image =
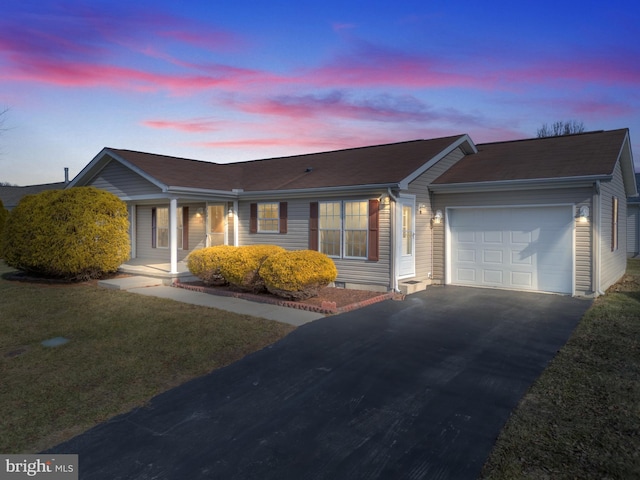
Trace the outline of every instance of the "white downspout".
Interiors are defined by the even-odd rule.
[[[178,274],[177,261],[177,241],[178,237],[177,232],[177,199],[173,197],[170,201],[170,270],[170,274]]]
[[[396,212],[395,212],[398,200],[393,194],[390,188],[388,188],[387,192],[391,200],[393,200],[393,206],[390,201],[389,209],[390,207],[390,242],[389,240],[391,255],[390,269],[392,288],[393,292],[397,293],[399,292],[397,274],[396,276],[397,268],[396,236]]]

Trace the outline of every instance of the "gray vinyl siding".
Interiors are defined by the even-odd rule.
[[[600,246],[600,289],[604,291],[620,279],[626,270],[627,252],[626,238],[627,200],[620,163],[618,162],[615,167],[612,181],[601,182],[600,193],[601,203],[600,222],[600,236],[602,240]],[[612,252],[612,209],[613,197],[618,198],[618,248]]]
[[[278,245],[288,250],[301,250],[309,248],[309,225],[310,203],[318,199],[287,199],[288,206],[287,234],[271,233],[249,233],[250,204],[255,202],[240,202],[238,227],[239,245],[269,244]],[[380,208],[379,223],[380,233],[379,261],[375,262],[355,259],[333,259],[339,273],[337,281],[360,285],[365,289],[367,285],[388,288],[390,284],[389,249],[389,214],[390,208],[381,204]],[[321,201],[338,201],[351,199],[348,197],[325,198]]]
[[[138,205],[136,209],[136,257],[141,258],[165,262],[169,263],[171,255],[169,248],[152,248],[152,208],[157,207],[168,207],[168,204],[160,204],[158,205]],[[185,260],[189,253],[194,250],[205,247],[205,234],[206,224],[203,217],[196,217],[197,208],[205,208],[205,203],[185,203],[177,206],[189,208],[189,250],[178,249],[178,261]]]
[[[443,193],[434,196],[434,209],[441,209],[444,213],[447,207],[466,206],[524,206],[528,205],[537,206],[560,204],[574,204],[577,212],[582,205],[588,206],[592,215],[593,211],[592,204],[593,188],[577,188],[551,189],[536,190],[447,194]],[[592,237],[593,226],[591,217],[588,223],[575,222],[575,290],[577,295],[589,295],[593,294]],[[434,280],[444,283],[445,279],[445,230],[446,214],[442,224],[434,226],[433,234],[434,242]]]
[[[89,185],[108,191],[121,198],[126,198],[141,195],[156,194],[161,192],[160,188],[148,181],[120,163],[116,161],[111,161],[89,183]]]
[[[637,256],[640,252],[640,235],[639,228],[640,224],[639,220],[640,212],[640,205],[636,204],[628,204],[627,209],[627,256]]]
[[[420,281],[430,281],[429,274],[433,272],[434,262],[432,254],[433,248],[433,240],[436,232],[432,229],[431,220],[435,214],[435,209],[431,209],[431,202],[430,193],[428,189],[430,183],[441,175],[454,164],[464,157],[462,150],[458,148],[446,156],[409,184],[409,188],[407,192],[416,196],[415,239],[415,257],[416,273],[414,279]],[[419,204],[427,205],[426,213],[419,215]]]

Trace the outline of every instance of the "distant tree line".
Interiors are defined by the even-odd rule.
[[[586,130],[583,122],[575,120],[570,120],[568,121],[557,121],[549,125],[545,123],[541,127],[537,129],[537,138],[560,136],[583,133]]]

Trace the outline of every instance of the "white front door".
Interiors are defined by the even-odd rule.
[[[398,274],[398,278],[407,278],[415,276],[415,197],[401,197],[398,198],[397,209],[397,232],[398,238],[397,242]]]
[[[225,204],[209,204],[207,207],[207,246],[225,245],[225,232],[226,228],[225,213]]]

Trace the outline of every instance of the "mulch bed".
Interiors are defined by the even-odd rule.
[[[304,300],[296,301],[285,300],[268,293],[254,294],[244,292],[229,286],[208,286],[201,282],[182,282],[176,281],[173,286],[216,295],[235,297],[257,302],[266,303],[325,314],[333,314],[346,312],[389,299],[404,300],[404,295],[391,292],[384,293],[360,290],[326,287],[321,289],[318,296]]]

